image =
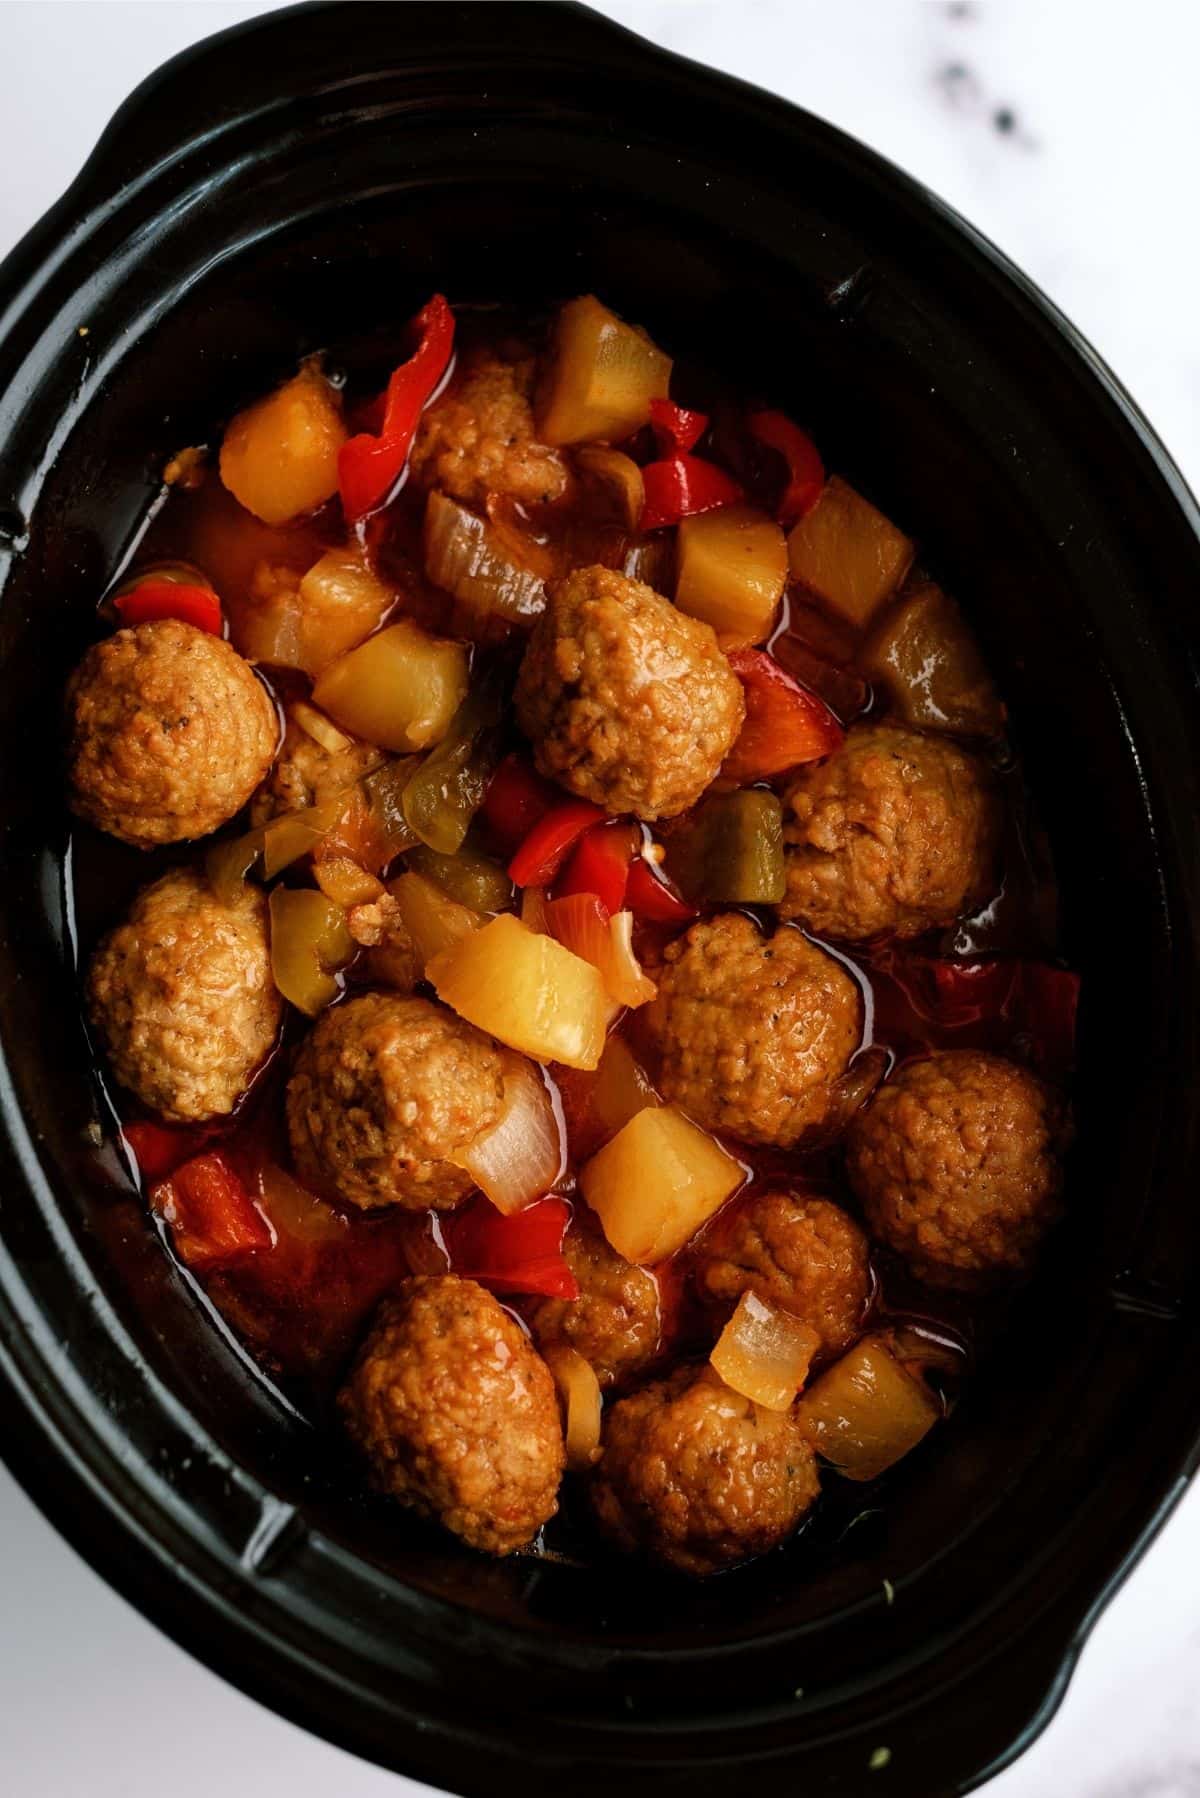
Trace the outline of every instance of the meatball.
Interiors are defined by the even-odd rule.
[[[89,1019],[118,1081],[150,1108],[171,1121],[192,1122],[228,1115],[275,1042],[283,1006],[272,977],[265,898],[259,889],[246,884],[236,906],[221,904],[200,874],[182,869],[170,872],[138,895],[126,919],[102,941],[91,963],[85,992]]]
[[[841,1107],[837,1084],[860,1042],[860,990],[841,964],[790,926],[780,926],[769,938],[743,913],[725,913],[700,921],[667,948],[657,996],[642,1015],[660,1054],[659,1091],[706,1128],[760,1144],[790,1148],[831,1120]]]
[[[591,1481],[592,1508],[602,1529],[625,1551],[641,1550],[684,1572],[704,1576],[766,1552],[789,1536],[818,1496],[819,1484],[815,1455],[803,1436],[794,1411],[770,1411],[726,1387],[711,1369],[683,1367],[617,1403],[606,1415],[602,1455]]]
[[[278,720],[269,695],[246,662],[221,638],[169,618],[121,630],[90,648],[72,677],[67,691],[69,790],[73,811],[99,828],[141,849],[205,836],[237,814],[265,775],[277,750]]]
[[[660,1293],[653,1273],[625,1261],[608,1243],[591,1212],[580,1206],[562,1243],[564,1256],[580,1287],[576,1300],[539,1299],[526,1312],[538,1346],[544,1350],[559,1346],[571,1346],[591,1364],[602,1387],[607,1387],[635,1372],[655,1357],[660,1341]]]
[[[445,1158],[495,1122],[501,1110],[503,1078],[502,1054],[490,1039],[445,1008],[426,1000],[385,993],[366,993],[326,1012],[303,1043],[287,1088],[286,1109],[292,1151],[299,1177],[332,1197],[364,1209],[395,1204],[411,1209],[448,1208],[458,1203],[474,1186],[470,1175]]]
[[[701,1298],[727,1315],[747,1290],[790,1311],[819,1333],[822,1353],[834,1357],[847,1349],[860,1332],[871,1293],[868,1241],[855,1221],[838,1206],[823,1198],[789,1190],[767,1191],[724,1212],[701,1242],[695,1268],[695,1286]]]
[[[474,1548],[502,1556],[528,1543],[555,1513],[565,1454],[552,1376],[520,1327],[495,1298],[473,1281],[448,1275],[407,1280],[396,1298],[384,1302],[338,1400],[347,1432],[369,1460],[376,1485],[401,1503],[440,1522]]]
[[[938,1286],[977,1286],[1026,1271],[1044,1232],[1057,1215],[1061,1178],[1061,1155],[1070,1133],[1066,1109],[1058,1094],[1030,1071],[998,1055],[972,1050],[943,1052],[902,1066],[853,1122],[847,1137],[847,1170],[873,1232],[900,1254],[918,1277]]]
[[[268,777],[255,793],[251,806],[251,823],[257,827],[278,816],[326,801],[382,766],[388,759],[386,753],[364,742],[350,738],[347,748],[331,751],[323,747],[289,717],[280,754]]]
[[[947,925],[980,905],[995,891],[1001,808],[985,765],[953,741],[890,724],[866,724],[850,730],[842,747],[824,762],[806,768],[786,795],[787,886],[780,915],[799,920],[816,932],[851,942],[886,933],[907,937]]]
[[[613,813],[632,812],[646,819],[675,816],[696,802],[715,777],[739,733],[745,712],[743,691],[708,624],[685,615],[649,587],[609,569],[592,567],[575,570],[552,589],[546,610],[533,629],[515,688],[518,723],[531,740],[540,772]]]
[[[482,507],[491,492],[529,504],[556,501],[568,490],[568,470],[561,453],[536,440],[531,404],[536,369],[533,355],[525,351],[505,360],[489,350],[476,350],[463,356],[451,385],[422,415],[411,454],[411,477],[422,487],[436,487],[465,504]]]

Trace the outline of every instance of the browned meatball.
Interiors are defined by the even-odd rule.
[[[835,755],[804,770],[786,796],[787,888],[780,915],[799,920],[818,933],[853,942],[890,932],[905,938],[947,924],[980,906],[994,892],[1001,813],[993,784],[982,762],[944,736],[926,735],[893,724],[867,724],[852,729]]]
[[[591,1364],[602,1387],[609,1386],[653,1360],[659,1345],[661,1320],[659,1287],[652,1273],[627,1262],[611,1248],[591,1212],[580,1205],[563,1241],[563,1253],[581,1289],[577,1300],[540,1299],[526,1310],[538,1346],[544,1350],[559,1346],[571,1346]]]
[[[97,948],[87,980],[87,1013],[117,1079],[149,1107],[172,1121],[193,1122],[229,1114],[276,1039],[283,1005],[272,978],[265,901],[261,891],[247,884],[236,907],[220,903],[200,874],[177,869],[141,892],[126,918]]]
[[[515,688],[518,722],[532,743],[540,772],[614,813],[631,812],[648,819],[675,816],[694,804],[713,780],[744,722],[744,694],[709,625],[685,615],[647,586],[601,566],[576,569],[553,589],[545,612],[534,627]]]
[[[251,806],[251,822],[255,827],[287,813],[326,801],[382,766],[389,759],[383,750],[352,738],[345,749],[332,751],[321,746],[289,716],[280,753],[271,772],[255,794]]]
[[[822,1354],[836,1355],[848,1348],[860,1332],[871,1292],[868,1241],[855,1221],[838,1206],[823,1198],[789,1190],[767,1191],[723,1213],[701,1243],[694,1273],[699,1296],[727,1315],[747,1290],[792,1312],[820,1334]]]
[[[995,1054],[965,1050],[937,1054],[902,1066],[853,1122],[847,1138],[847,1171],[873,1231],[899,1253],[920,1278],[937,1285],[968,1287],[1025,1271],[1058,1208],[1062,1152],[1068,1137],[1067,1113],[1059,1096],[1033,1073]]]
[[[727,1388],[710,1368],[684,1367],[619,1402],[606,1413],[602,1456],[594,1472],[591,1493],[594,1512],[603,1530],[625,1551],[643,1550],[659,1560],[690,1574],[709,1574],[769,1551],[791,1534],[819,1494],[816,1458],[802,1435],[794,1410],[771,1412]]]
[[[791,1147],[829,1121],[839,1109],[838,1081],[861,1040],[861,1002],[858,987],[839,962],[810,943],[798,930],[783,925],[767,938],[745,914],[727,912],[699,922],[667,949],[657,997],[643,1015],[661,1056],[659,1090],[704,1127],[760,1144]]]
[[[176,620],[160,620],[119,631],[90,648],[72,677],[67,691],[69,788],[72,809],[95,826],[140,848],[206,836],[239,812],[265,774],[276,752],[279,734],[275,706],[247,663],[224,640]]]
[[[518,353],[508,360],[487,349],[466,352],[447,391],[423,413],[411,455],[411,475],[421,487],[436,487],[466,504],[482,507],[489,493],[507,496],[529,505],[561,498],[568,486],[568,468],[560,452],[537,441],[530,402],[535,378],[535,360],[531,353]]]
[[[415,1209],[452,1207],[472,1189],[472,1177],[445,1158],[496,1121],[502,1105],[503,1061],[491,1039],[447,1009],[423,999],[368,992],[326,1011],[301,1047],[287,1091],[287,1118],[293,1156],[300,1178],[333,1197],[364,1209],[393,1204]]]
[[[370,1462],[376,1485],[403,1504],[439,1522],[476,1549],[502,1556],[528,1543],[555,1513],[565,1455],[553,1379],[517,1322],[478,1283],[453,1276],[419,1277],[405,1282],[398,1297],[385,1302],[338,1399],[346,1429]]]

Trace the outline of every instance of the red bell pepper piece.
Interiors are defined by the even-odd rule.
[[[559,800],[558,791],[538,774],[522,756],[514,753],[504,758],[494,772],[481,808],[483,815],[500,849],[511,856],[533,828]]]
[[[148,577],[128,591],[117,596],[113,604],[124,626],[132,627],[147,622],[168,619],[178,619],[211,634],[222,635],[223,620],[220,602],[214,591],[199,585],[176,582],[163,578]]]
[[[582,835],[594,825],[605,820],[606,815],[600,808],[585,801],[573,800],[558,805],[544,815],[528,834],[510,862],[507,873],[517,886],[546,886],[557,876],[569,853]]]
[[[788,481],[777,506],[777,520],[787,529],[809,514],[820,498],[825,486],[825,470],[819,453],[812,439],[783,412],[767,410],[754,413],[748,419],[749,428],[753,435],[784,458],[788,469]]]
[[[571,1300],[579,1296],[578,1284],[562,1253],[563,1238],[572,1212],[567,1202],[556,1196],[545,1197],[509,1216],[502,1213],[482,1196],[441,1220],[442,1236],[453,1272],[501,1292],[534,1293]]]
[[[454,341],[455,323],[451,308],[442,294],[435,294],[411,322],[418,342],[410,358],[392,372],[386,391],[379,433],[364,432],[350,438],[339,451],[338,472],[343,510],[347,521],[354,522],[382,505],[403,471],[421,413],[437,389],[449,366]]]
[[[962,1028],[999,1019],[1029,1038],[1038,1059],[1054,1071],[1065,1071],[1072,1065],[1080,981],[1078,974],[1043,962],[1003,958],[984,958],[971,961],[933,960],[927,964],[932,977],[934,1020],[945,1028]]]
[[[830,755],[844,740],[844,730],[824,702],[797,683],[767,653],[752,648],[729,651],[729,662],[743,684],[746,698],[746,717],[740,734],[721,771],[724,779],[743,782],[766,778],[796,765]]]
[[[626,904],[639,919],[651,922],[680,925],[690,922],[698,916],[698,912],[686,902],[674,887],[652,869],[644,859],[638,858],[634,863],[629,875],[626,892]]]
[[[192,1154],[197,1145],[194,1132],[165,1126],[151,1121],[136,1121],[122,1125],[122,1134],[134,1156],[143,1180],[147,1182],[159,1181],[171,1173]]]
[[[623,909],[635,844],[633,832],[628,826],[617,823],[593,826],[581,837],[557,884],[556,897],[563,898],[578,895],[595,895],[610,915]]]
[[[170,1225],[175,1251],[192,1270],[200,1270],[237,1261],[256,1251],[270,1248],[275,1240],[271,1227],[225,1155],[219,1151],[209,1151],[184,1163],[152,1189],[151,1206]]]
[[[716,464],[686,453],[679,453],[668,459],[651,462],[643,469],[644,503],[638,528],[643,532],[677,524],[684,518],[716,509],[740,500],[744,491],[735,480]]]
[[[682,408],[665,398],[655,398],[650,401],[650,421],[661,456],[665,458],[691,451],[709,425],[709,417],[701,412]]]

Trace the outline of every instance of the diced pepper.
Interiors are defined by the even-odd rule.
[[[561,445],[601,441],[618,442],[632,435],[649,421],[651,400],[667,393],[672,364],[643,331],[622,321],[591,294],[565,303],[557,320],[548,368],[537,397],[536,414],[539,435],[546,444]]]
[[[312,889],[278,887],[270,894],[271,960],[273,979],[282,996],[308,1016],[315,1016],[336,998],[339,988],[337,973],[351,961],[356,950],[342,908]]]
[[[441,1228],[452,1272],[475,1280],[496,1291],[538,1294],[570,1300],[578,1297],[579,1286],[562,1253],[562,1244],[571,1213],[568,1203],[557,1196],[540,1199],[509,1216],[504,1215],[482,1196],[443,1218]]]
[[[542,1062],[557,1061],[573,1067],[595,1069],[602,1053],[611,1005],[598,970],[548,935],[536,934],[511,913],[505,912],[428,963],[425,973],[441,999],[467,1020],[509,1046]]]
[[[653,871],[645,859],[639,858],[634,863],[629,875],[626,893],[626,903],[638,918],[646,921],[681,926],[693,920],[697,915],[696,909],[686,901],[662,875]]]
[[[301,857],[312,852],[327,834],[335,829],[349,806],[353,803],[356,789],[351,786],[314,805],[283,813],[261,828],[264,878],[269,881]]]
[[[619,823],[592,826],[579,840],[557,882],[556,897],[563,898],[578,894],[595,894],[610,915],[619,912],[624,906],[627,886],[635,849],[635,834],[630,826]]]
[[[783,412],[768,410],[751,414],[747,423],[753,435],[784,458],[788,469],[788,479],[775,513],[781,525],[789,529],[806,516],[820,500],[825,482],[825,473],[821,458],[812,439]]]
[[[443,379],[449,365],[453,347],[455,324],[452,311],[444,296],[436,293],[416,315],[410,327],[418,342],[410,358],[393,371],[386,390],[381,427],[377,434],[361,433],[343,444],[338,460],[338,480],[346,520],[355,522],[383,504],[403,472],[421,414]]]
[[[273,1232],[226,1156],[219,1151],[210,1151],[178,1166],[171,1175],[152,1189],[151,1206],[170,1226],[174,1249],[187,1266],[198,1271],[235,1262],[272,1245]]]
[[[685,895],[696,903],[735,904],[775,904],[783,897],[786,885],[783,841],[782,804],[775,794],[763,789],[751,789],[709,796],[684,819],[668,841],[666,867]]]
[[[403,790],[403,811],[409,826],[423,843],[442,854],[453,854],[460,848],[470,824],[488,790],[499,758],[500,728],[508,700],[508,680],[502,664],[494,663],[472,683],[442,740],[416,771]]]
[[[642,470],[645,498],[639,529],[644,532],[678,524],[682,519],[740,501],[744,496],[741,486],[716,464],[688,454],[678,454],[670,458],[650,463]]]
[[[561,799],[558,791],[534,770],[524,757],[514,753],[505,757],[495,770],[482,805],[482,815],[500,849],[511,857],[534,826]]]
[[[641,1110],[579,1171],[584,1198],[598,1215],[609,1242],[627,1261],[651,1266],[681,1249],[744,1181],[744,1169],[714,1140],[671,1105]]]
[[[417,845],[406,853],[406,865],[411,870],[440,886],[452,899],[481,913],[505,911],[511,904],[513,897],[512,884],[504,868],[489,858],[464,846],[452,855],[444,855],[424,845]]]
[[[841,745],[845,735],[839,723],[825,703],[797,683],[766,652],[750,649],[731,650],[728,658],[746,693],[746,715],[740,735],[722,767],[722,778],[741,783],[767,778],[797,765],[829,755]]]
[[[709,417],[701,412],[684,408],[665,398],[655,398],[650,405],[650,422],[661,457],[665,458],[690,452],[708,427]]]
[[[263,855],[264,829],[259,827],[234,838],[220,840],[212,844],[206,853],[204,863],[206,876],[215,895],[224,906],[235,907],[241,902],[244,881]]]
[[[816,506],[792,530],[788,538],[789,560],[793,577],[849,624],[860,629],[869,624],[886,599],[899,587],[912,562],[915,546],[889,520],[843,480],[835,476],[828,481]]]
[[[423,749],[442,741],[468,691],[469,667],[467,651],[460,642],[430,635],[410,619],[403,619],[376,633],[326,667],[313,687],[313,701],[344,728],[378,747],[400,753]]]
[[[787,581],[788,561],[786,541],[781,527],[754,506],[735,504],[683,520],[679,528],[675,602],[679,609],[710,624],[723,643],[746,644],[757,642],[769,635]]]
[[[544,815],[528,834],[509,864],[509,876],[517,886],[546,886],[555,879],[570,852],[585,832],[595,825],[605,821],[606,815],[601,808],[585,801],[571,800],[558,805]]]
[[[122,1135],[134,1156],[142,1179],[147,1182],[155,1182],[170,1174],[191,1155],[196,1145],[195,1133],[184,1129],[173,1128],[150,1121],[140,1120],[122,1125]]]
[[[220,602],[212,588],[161,579],[148,578],[115,599],[114,604],[124,626],[133,627],[146,622],[168,619],[180,620],[210,634],[222,635],[223,617]]]
[[[1081,981],[1077,973],[1042,962],[1012,958],[982,958],[966,961],[934,959],[915,966],[923,970],[933,990],[928,1009],[935,1022],[948,1029],[968,1027],[998,1019],[1029,1038],[1038,1061],[1054,1074],[1064,1074],[1073,1065],[1076,1015]]]
[[[322,893],[335,904],[343,908],[373,903],[381,897],[385,889],[379,878],[350,857],[337,855],[315,859],[313,869],[314,877]]]
[[[482,914],[455,901],[439,886],[416,873],[408,872],[392,882],[389,889],[398,906],[400,920],[412,941],[422,975],[428,963],[466,936],[482,928],[487,920]]]
[[[421,764],[416,757],[391,759],[363,781],[363,789],[369,810],[371,830],[378,847],[379,867],[383,868],[398,855],[419,840],[407,820],[404,809],[404,797],[408,784]]]

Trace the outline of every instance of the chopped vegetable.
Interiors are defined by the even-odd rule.
[[[416,758],[399,758],[388,762],[365,779],[362,785],[369,811],[371,831],[377,842],[380,857],[379,866],[384,867],[399,854],[419,840],[408,822],[404,808],[404,797],[409,783],[420,765]]]
[[[147,1182],[157,1181],[169,1174],[190,1156],[195,1145],[195,1132],[148,1121],[135,1121],[121,1125],[121,1132],[136,1161],[141,1178]]]
[[[645,502],[640,522],[641,531],[646,532],[678,524],[682,519],[738,502],[744,497],[742,489],[734,479],[715,464],[689,454],[679,454],[667,459],[650,463],[642,470],[645,495]]]
[[[674,578],[676,541],[674,536],[663,532],[629,546],[620,563],[621,570],[628,578],[637,580],[668,597],[674,589]]]
[[[240,504],[268,525],[278,525],[316,509],[338,490],[338,456],[345,439],[339,396],[311,360],[289,381],[236,416],[226,430],[219,457],[220,480]]]
[[[500,912],[510,908],[514,890],[507,874],[499,864],[476,851],[462,847],[454,855],[444,855],[424,845],[418,845],[406,853],[407,867],[443,888],[453,899],[481,913]]]
[[[262,856],[264,832],[259,828],[238,836],[212,843],[205,856],[205,873],[213,892],[223,905],[234,907],[240,903],[245,880]]]
[[[547,894],[545,888],[530,886],[522,891],[519,913],[522,922],[530,929],[540,933],[549,933],[546,918]]]
[[[588,891],[552,900],[545,906],[545,923],[551,934],[567,948],[597,968],[610,998],[619,1006],[637,1007],[655,998],[656,986],[644,975],[632,949],[632,913],[620,912],[611,917],[600,899]]]
[[[662,1102],[644,1070],[623,1038],[613,1034],[608,1039],[594,1078],[591,1100],[597,1119],[608,1134],[614,1134],[643,1110],[660,1106]]]
[[[198,1272],[236,1262],[257,1251],[272,1247],[273,1232],[226,1156],[215,1149],[185,1162],[152,1189],[151,1207],[170,1227],[175,1251],[188,1267]]]
[[[349,787],[316,804],[281,814],[261,828],[264,878],[271,880],[300,857],[311,852],[339,823],[354,799],[355,788]]]
[[[413,942],[420,967],[424,969],[433,958],[450,949],[464,937],[482,928],[486,920],[480,913],[455,901],[439,886],[416,873],[408,872],[392,882],[389,889],[398,906],[400,919]]]
[[[744,1181],[744,1169],[716,1141],[672,1106],[642,1109],[579,1171],[584,1198],[598,1215],[610,1244],[627,1260],[640,1265],[652,1265],[681,1249]]]
[[[557,789],[539,775],[521,755],[511,753],[500,762],[491,779],[482,806],[482,814],[497,844],[510,857],[535,825],[560,799]]]
[[[644,486],[641,468],[627,454],[608,447],[584,447],[577,452],[576,463],[581,473],[593,489],[606,499],[617,522],[629,533],[637,531],[644,504]]]
[[[1005,712],[975,640],[954,601],[932,580],[911,581],[896,601],[880,615],[861,653],[863,674],[887,694],[897,715],[912,726],[987,737],[997,736],[1004,726]]]
[[[889,1469],[921,1441],[941,1415],[940,1405],[928,1389],[897,1362],[882,1335],[868,1336],[817,1379],[800,1399],[797,1415],[811,1443],[844,1477],[856,1481],[870,1481]]]
[[[498,617],[516,625],[530,626],[546,607],[545,574],[514,555],[512,542],[501,537],[488,522],[436,490],[429,493],[424,522],[424,566],[429,579],[460,602],[476,618]]]
[[[804,687],[814,693],[828,705],[839,722],[846,725],[867,709],[872,690],[859,674],[824,657],[790,629],[774,636],[770,645],[770,655],[781,667]]]
[[[629,876],[626,893],[626,903],[636,917],[647,921],[682,926],[697,917],[697,912],[658,871],[654,870],[643,857],[634,861]]]
[[[443,1218],[440,1228],[452,1270],[462,1277],[475,1279],[498,1292],[524,1292],[572,1300],[579,1296],[578,1284],[563,1255],[562,1242],[571,1215],[569,1203],[557,1196],[540,1199],[507,1217],[482,1197]]]
[[[499,1120],[463,1149],[451,1153],[450,1160],[467,1171],[498,1210],[510,1216],[549,1192],[561,1180],[566,1168],[565,1132],[543,1074],[523,1056],[507,1055],[505,1064],[503,1105]]]
[[[792,575],[821,601],[850,624],[861,629],[870,623],[885,600],[900,586],[912,561],[915,545],[849,485],[836,476],[830,478],[816,507],[793,528],[787,541]]]
[[[144,578],[134,587],[116,597],[114,605],[123,625],[133,627],[143,623],[166,619],[177,619],[211,634],[222,635],[223,615],[219,599],[210,587],[180,582],[165,578]]]
[[[429,755],[406,785],[403,796],[404,815],[413,832],[427,846],[443,854],[453,854],[460,848],[472,819],[488,791],[498,759],[500,727],[509,693],[503,668],[496,663],[475,680],[436,749]]]
[[[553,938],[533,932],[512,914],[503,914],[434,958],[425,970],[439,997],[469,1021],[509,1046],[542,1061],[559,1061],[568,1066],[590,1069],[597,1066],[604,1044],[610,1005],[600,975],[590,963],[571,953]]]
[[[576,894],[595,894],[610,915],[623,909],[628,881],[636,846],[636,833],[633,827],[619,823],[592,826],[580,839],[557,882],[557,897],[564,898]]]
[[[554,880],[574,846],[590,827],[606,821],[606,815],[601,808],[583,800],[570,800],[557,805],[543,816],[528,834],[509,864],[509,875],[517,886],[545,886]]]
[[[356,948],[348,929],[344,911],[319,892],[308,889],[277,887],[270,894],[271,953],[272,972],[277,988],[285,998],[308,1016],[316,1016],[336,997],[339,990],[337,975],[352,959]]]
[[[624,440],[649,422],[651,401],[667,393],[672,363],[640,329],[625,323],[590,294],[566,303],[559,312],[549,366],[537,398],[537,427],[543,442],[552,445]]]
[[[379,626],[398,598],[397,591],[379,578],[357,547],[330,550],[306,571],[299,581],[297,597],[296,653],[291,665],[316,678],[333,662],[365,641]]]
[[[290,719],[322,748],[332,755],[343,753],[353,747],[353,740],[343,732],[326,716],[306,701],[296,701],[288,708]]]
[[[840,747],[845,735],[837,719],[823,701],[802,687],[763,651],[740,649],[729,652],[729,662],[742,683],[746,699],[746,716],[740,733],[722,768],[723,779],[740,783],[763,779],[798,765],[827,756]]]
[[[313,701],[347,729],[368,742],[398,753],[426,748],[441,741],[468,692],[468,656],[463,644],[430,635],[406,618],[382,630],[326,668],[314,686]]]
[[[679,526],[678,565],[675,600],[679,609],[710,624],[722,641],[743,644],[759,642],[769,634],[788,576],[787,542],[780,527],[756,508],[740,503],[685,519]]]
[[[910,965],[927,978],[933,991],[919,1003],[943,1029],[968,1027],[997,1020],[1029,1037],[1036,1060],[1060,1076],[1073,1065],[1076,1017],[1080,988],[1079,974],[1046,963],[1018,958],[984,958],[964,961],[935,959]]]
[[[784,896],[785,886],[782,804],[776,795],[760,788],[711,795],[684,818],[667,843],[666,867],[686,898],[698,904],[775,904]]]
[[[811,438],[786,415],[778,411],[761,411],[751,414],[747,422],[752,434],[767,446],[780,454],[787,464],[788,479],[777,506],[776,515],[781,525],[789,529],[809,514],[820,500],[825,484],[825,472],[819,453]]]
[[[410,331],[417,341],[411,357],[391,373],[384,399],[381,428],[377,434],[361,433],[342,445],[336,468],[346,520],[354,522],[383,505],[404,470],[421,413],[438,388],[449,366],[454,342],[455,320],[445,296],[436,293],[412,320]]]
[[[347,909],[352,906],[372,903],[380,898],[385,889],[378,877],[347,856],[332,856],[314,861],[313,873],[321,892],[335,904]]]
[[[773,1411],[788,1411],[807,1378],[812,1359],[822,1343],[819,1332],[789,1312],[746,1289],[710,1356],[711,1364],[726,1384],[738,1393]]]
[[[683,408],[666,398],[655,398],[650,404],[650,422],[661,458],[667,458],[692,451],[709,425],[709,416],[701,412]]]
[[[589,1362],[575,1348],[565,1345],[555,1345],[544,1351],[543,1356],[554,1378],[562,1408],[567,1468],[579,1472],[585,1472],[598,1460],[601,1450],[602,1395],[597,1375]]]

